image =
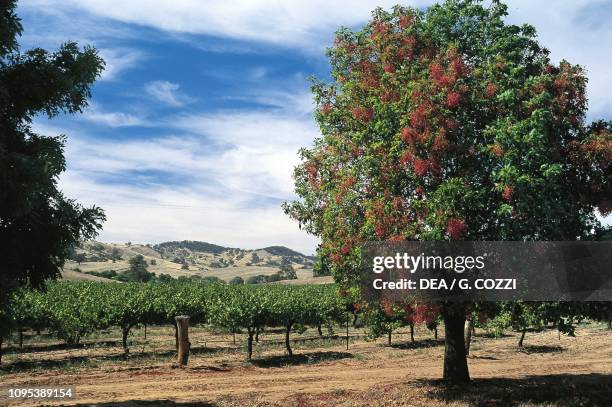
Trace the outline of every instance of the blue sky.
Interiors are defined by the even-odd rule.
[[[201,240],[235,247],[254,248],[280,244],[312,254],[318,240],[304,233],[280,211],[280,203],[293,198],[291,172],[297,161],[297,149],[310,144],[318,132],[313,122],[307,76],[329,77],[324,51],[338,26],[360,27],[369,17],[371,9],[378,5],[389,9],[396,1],[236,0],[226,2],[186,0],[21,0],[18,10],[25,29],[21,48],[37,46],[53,49],[68,39],[96,46],[108,64],[105,72],[94,88],[91,103],[84,115],[35,120],[35,129],[44,134],[67,134],[67,170],[59,182],[66,194],[87,205],[96,204],[106,209],[108,220],[100,237],[101,241],[153,243],[168,240]],[[510,22],[534,24],[555,62],[564,59],[586,66],[589,76],[590,118],[612,118],[612,88],[609,65],[612,60],[612,1],[560,1],[554,2],[510,1]],[[410,1],[420,8],[432,1]]]

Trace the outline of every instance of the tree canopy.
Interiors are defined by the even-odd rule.
[[[495,0],[486,8],[477,0],[449,1],[421,10],[396,5],[390,13],[376,8],[369,23],[358,33],[345,28],[338,30],[333,46],[328,49],[332,82],[314,80],[312,89],[317,106],[315,115],[321,134],[312,147],[300,150],[302,162],[295,170],[295,187],[299,200],[284,205],[286,212],[309,232],[322,237],[321,255],[328,258],[337,281],[354,285],[361,244],[366,241],[403,240],[559,240],[591,239],[603,229],[595,213],[610,213],[612,122],[585,123],[587,79],[583,68],[565,61],[553,65],[545,48],[537,42],[534,26],[506,24],[507,6]],[[455,308],[442,309],[446,325],[461,330],[465,312]],[[467,367],[456,378],[466,380]]]
[[[94,237],[105,219],[104,212],[98,207],[85,208],[62,194],[57,185],[59,175],[65,170],[64,145],[66,138],[62,135],[39,135],[32,130],[32,120],[39,115],[53,117],[61,113],[79,113],[86,105],[91,93],[91,86],[102,71],[104,64],[94,47],[79,48],[75,42],[68,42],[52,53],[38,47],[21,53],[17,40],[22,32],[22,26],[15,12],[16,4],[15,0],[2,2],[0,6],[0,122],[0,223],[0,253],[3,263],[0,273],[0,299],[7,300],[9,291],[19,285],[28,284],[39,286],[45,279],[57,277],[70,248],[80,240]]]

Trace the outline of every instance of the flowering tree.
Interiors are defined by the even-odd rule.
[[[322,238],[321,254],[329,259],[336,279],[349,287],[357,283],[356,267],[362,242],[376,240],[570,240],[589,237],[602,228],[594,212],[598,207],[601,213],[610,212],[611,123],[600,122],[590,127],[584,123],[586,107],[585,88],[587,80],[581,67],[563,61],[556,66],[550,63],[547,50],[536,41],[534,27],[504,24],[507,7],[496,0],[486,9],[476,0],[450,1],[422,10],[397,6],[390,13],[376,8],[371,21],[359,33],[340,28],[333,46],[328,51],[333,79],[330,83],[315,81],[312,89],[318,106],[315,115],[322,134],[311,148],[300,150],[302,161],[293,174],[299,200],[285,205],[285,211],[309,232]],[[469,381],[463,335],[467,304],[441,304],[446,336],[444,378],[452,382]]]

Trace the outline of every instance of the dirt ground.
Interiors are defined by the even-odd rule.
[[[489,338],[482,332],[477,333],[468,363],[473,383],[463,388],[445,387],[441,382],[443,354],[443,339],[434,340],[430,331],[418,329],[415,343],[411,343],[407,335],[394,335],[392,347],[383,341],[369,342],[359,337],[360,331],[353,331],[348,352],[342,333],[335,339],[317,339],[311,329],[295,339],[293,357],[283,356],[280,332],[268,332],[263,335],[251,363],[244,361],[243,335],[238,335],[235,347],[230,335],[213,334],[203,329],[193,329],[191,338],[193,350],[188,367],[178,367],[174,362],[172,330],[168,328],[150,329],[148,339],[144,341],[142,329],[135,333],[129,359],[125,360],[113,335],[90,339],[86,347],[67,349],[59,343],[27,341],[23,353],[11,348],[4,357],[0,375],[0,388],[76,386],[76,399],[59,402],[42,401],[18,402],[0,399],[0,405],[84,405],[107,406],[121,405],[142,406],[162,405],[175,406],[209,405],[230,406],[431,406],[612,406],[612,333],[601,326],[590,325],[577,328],[575,337],[558,336],[555,330],[528,333],[522,349],[517,348],[517,335],[511,332],[501,338]]]

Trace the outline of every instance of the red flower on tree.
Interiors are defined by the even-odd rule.
[[[428,170],[429,170],[429,166],[427,161],[419,158],[415,158],[413,162],[413,170],[416,175],[420,177],[422,177],[427,174]]]
[[[446,105],[450,108],[455,108],[460,104],[461,100],[461,95],[457,92],[450,92],[447,97]]]
[[[494,155],[498,157],[501,157],[504,153],[502,146],[496,143],[489,147],[489,151]]]
[[[321,110],[322,114],[327,115],[331,113],[332,109],[331,104],[327,103],[323,104],[323,105]]]
[[[502,198],[505,200],[503,201],[509,202],[511,201],[513,192],[513,188],[510,186],[505,186],[505,187],[502,193]]]
[[[367,122],[371,121],[373,117],[373,113],[374,113],[372,108],[366,108],[358,107],[353,110],[353,114],[355,119],[363,122]]]
[[[409,145],[414,143],[415,142],[417,138],[417,134],[416,133],[413,129],[409,127],[404,127],[406,128],[403,128],[401,133],[401,137],[404,142],[405,143]]]
[[[498,89],[497,85],[496,85],[493,83],[488,83],[485,89],[485,94],[487,98],[492,98],[496,93]]]
[[[401,17],[400,16],[399,23],[400,28],[405,29],[411,26],[413,21],[413,17],[410,15],[405,15]]]
[[[467,226],[464,220],[460,218],[450,218],[447,223],[447,232],[450,237],[455,240],[459,240],[462,237],[463,233]]]

